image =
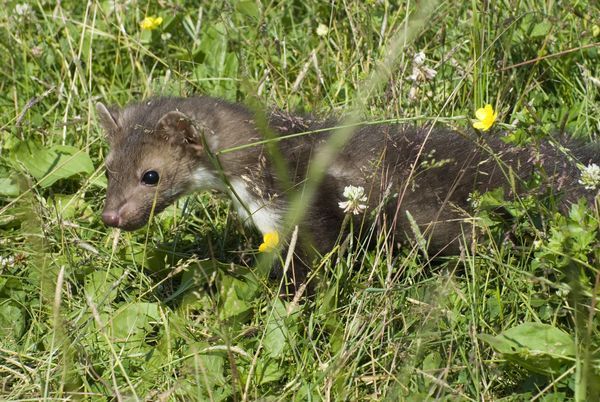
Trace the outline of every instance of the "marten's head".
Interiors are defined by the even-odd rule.
[[[212,180],[217,180],[210,167],[202,137],[193,120],[185,114],[177,110],[168,99],[156,99],[128,106],[123,109],[108,107],[101,103],[97,103],[98,118],[108,138],[110,151],[105,161],[108,184],[105,207],[101,218],[106,225],[127,230],[135,230],[145,225],[152,214],[159,213],[183,194],[204,187],[214,187]]]

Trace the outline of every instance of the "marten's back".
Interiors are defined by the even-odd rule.
[[[537,196],[552,196],[564,214],[572,204],[583,196],[591,206],[598,191],[586,190],[578,181],[580,170],[576,164],[599,163],[598,144],[577,145],[572,142],[568,144],[570,151],[562,149],[543,140],[538,146],[518,147],[508,145],[496,137],[491,136],[479,137],[474,134],[467,135],[443,128],[420,128],[398,125],[366,125],[356,131],[327,171],[331,182],[322,187],[341,192],[346,185],[362,186],[368,191],[371,211],[385,198],[387,218],[392,221],[399,238],[412,237],[407,210],[429,242],[429,248],[446,254],[457,252],[458,240],[465,232],[464,222],[471,212],[469,200],[475,192],[483,193],[501,187],[509,199],[530,190],[527,182],[537,173],[543,181],[540,187],[533,190]]]

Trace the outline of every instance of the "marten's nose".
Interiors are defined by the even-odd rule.
[[[113,227],[118,227],[119,225],[120,218],[117,212],[115,211],[104,211],[102,214],[102,219],[104,223],[108,226]]]

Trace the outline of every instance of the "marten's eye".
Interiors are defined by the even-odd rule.
[[[156,185],[159,181],[159,174],[155,171],[152,170],[145,172],[142,177],[142,183],[146,185],[152,186]]]

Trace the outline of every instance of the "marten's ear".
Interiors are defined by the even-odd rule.
[[[185,114],[178,111],[173,111],[165,114],[158,122],[155,130],[158,135],[166,137],[170,142],[175,143],[184,144],[193,148],[197,152],[202,151],[203,147],[201,138],[194,125],[192,120],[187,116]]]
[[[120,128],[119,122],[120,116],[119,111],[115,108],[107,108],[103,103],[99,102],[96,105],[96,109],[98,116],[99,121],[101,125],[109,137],[113,136]]]

